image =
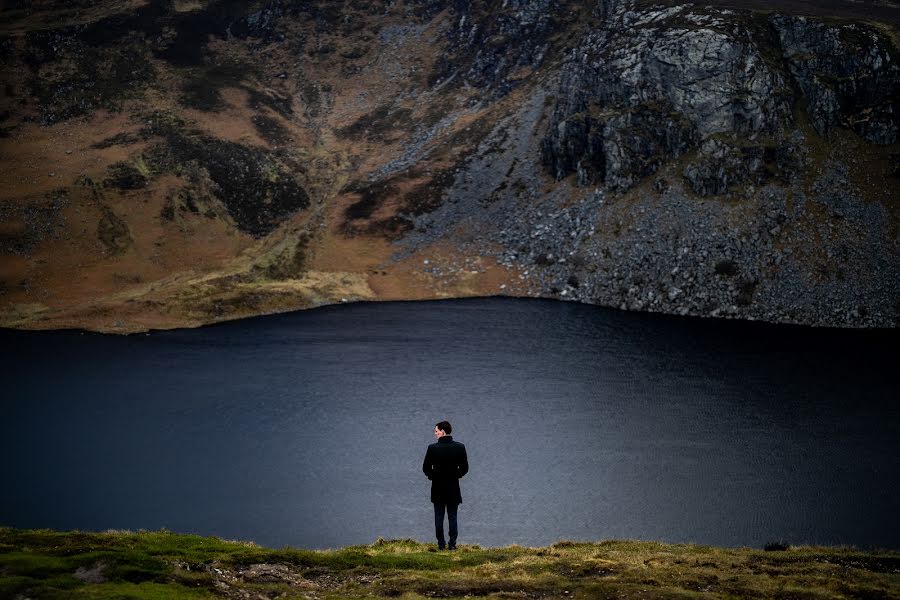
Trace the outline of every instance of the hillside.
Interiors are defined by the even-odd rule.
[[[625,309],[830,326],[894,327],[900,318],[899,8],[893,2],[785,2],[778,13],[750,0],[697,5],[636,0],[463,0],[341,1],[124,0],[104,2],[4,2],[0,20],[0,326],[37,329],[75,327],[120,333],[186,326],[339,302],[500,295],[560,298]]]
[[[513,546],[491,548],[462,544],[455,552],[437,551],[435,546],[411,540],[377,540],[374,544],[319,551],[290,548],[268,549],[249,543],[163,531],[134,533],[123,531],[98,533],[0,528],[0,596],[43,600],[55,598],[214,598],[259,599],[278,598],[333,599],[401,597],[406,598],[589,598],[593,599],[670,598],[784,599],[789,598],[900,598],[900,556],[895,552],[822,547],[786,547],[773,544],[769,551],[636,541],[560,542],[540,548]]]

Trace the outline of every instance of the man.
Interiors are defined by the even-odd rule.
[[[434,433],[438,441],[428,447],[423,465],[423,471],[431,481],[431,501],[434,505],[435,523],[438,548],[443,550],[445,546],[443,523],[445,508],[448,516],[449,534],[449,550],[455,550],[458,532],[457,523],[457,508],[462,501],[458,480],[469,471],[465,446],[461,443],[453,441],[451,434],[452,428],[449,422],[441,421],[435,425]]]

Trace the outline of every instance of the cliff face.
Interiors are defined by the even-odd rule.
[[[347,300],[421,298],[497,294],[555,297],[629,309],[839,326],[895,326],[900,315],[898,99],[900,92],[896,23],[840,19],[840,4],[814,16],[686,4],[657,5],[636,0],[601,0],[591,3],[551,0],[262,3],[136,2],[107,7],[53,2],[6,5],[0,39],[4,94],[0,100],[0,282],[1,326],[42,328],[68,326],[117,331],[189,325]]]

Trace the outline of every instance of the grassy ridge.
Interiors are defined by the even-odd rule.
[[[825,547],[792,547],[782,552],[631,541],[561,542],[542,548],[510,546],[495,549],[462,544],[457,552],[435,552],[435,546],[411,540],[379,540],[372,544],[325,551],[263,548],[252,543],[168,532],[69,532],[0,528],[0,598],[140,598],[198,599],[203,598],[457,598],[476,596],[491,598],[772,598],[784,599],[900,598],[900,553]]]

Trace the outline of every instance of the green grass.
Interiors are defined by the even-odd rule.
[[[412,540],[378,540],[372,544],[322,551],[292,548],[268,549],[249,543],[165,531],[132,533],[125,531],[98,533],[0,528],[0,598],[179,599],[224,598],[465,598],[706,598],[837,599],[900,598],[900,552],[805,546],[772,551],[636,541],[562,542],[540,548],[509,546],[497,548],[463,545],[454,553],[434,551],[436,546]]]

